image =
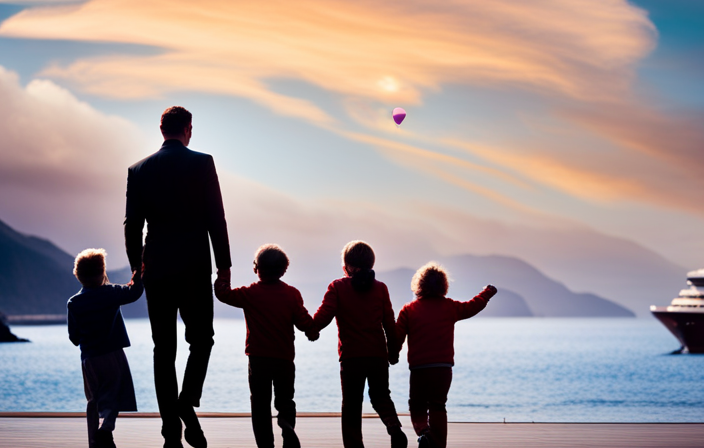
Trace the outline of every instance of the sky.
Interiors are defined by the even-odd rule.
[[[159,149],[162,139],[158,129],[160,115],[168,106],[182,105],[194,113],[191,148],[215,156],[229,226],[235,278],[250,269],[252,254],[261,243],[278,242],[292,255],[290,278],[304,282],[339,274],[339,251],[348,240],[365,239],[377,250],[377,269],[415,268],[436,257],[463,254],[518,256],[574,289],[613,295],[607,277],[623,276],[623,266],[640,266],[648,259],[686,272],[704,266],[704,2],[693,0],[648,1],[596,0],[469,1],[391,0],[385,2],[323,0],[251,2],[224,0],[124,0],[42,1],[0,0],[0,219],[22,232],[48,238],[71,254],[94,245],[108,249],[110,267],[126,266],[122,237],[126,167]],[[399,127],[390,118],[394,107],[403,107],[409,115]]]

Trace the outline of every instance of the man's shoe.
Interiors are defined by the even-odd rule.
[[[207,441],[204,435],[196,414],[192,405],[188,404],[179,397],[178,404],[178,415],[185,425],[184,436],[185,439],[188,444],[195,448],[207,448]]]
[[[195,448],[207,448],[207,441],[205,437],[203,432],[200,427],[196,428],[192,427],[187,427],[184,431],[184,438],[188,444]]]
[[[400,427],[398,427],[392,431],[391,436],[391,448],[407,448],[408,444],[408,440],[406,435]]]
[[[113,435],[111,431],[103,430],[98,430],[96,434],[96,443],[98,448],[116,448],[116,446],[113,439]]]
[[[179,397],[177,404],[177,410],[179,418],[182,420],[186,428],[201,429],[198,419],[193,406],[187,403]]]

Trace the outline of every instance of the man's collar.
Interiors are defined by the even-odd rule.
[[[180,140],[176,139],[168,139],[163,142],[161,149],[172,148],[186,148]]]

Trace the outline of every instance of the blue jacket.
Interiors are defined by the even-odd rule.
[[[141,280],[135,279],[135,283],[131,286],[111,284],[104,285],[97,288],[83,288],[75,295],[70,298],[67,304],[68,312],[68,326],[69,338],[73,344],[80,347],[82,360],[88,358],[102,355],[126,347],[130,347],[130,343],[120,309],[121,305],[132,303],[139,299],[143,291],[143,286]]]

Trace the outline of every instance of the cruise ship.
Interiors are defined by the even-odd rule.
[[[678,297],[674,298],[669,306],[664,307],[650,306],[651,313],[663,323],[680,342],[682,346],[677,352],[704,353],[704,268],[687,273],[687,282],[689,288],[681,290]]]

